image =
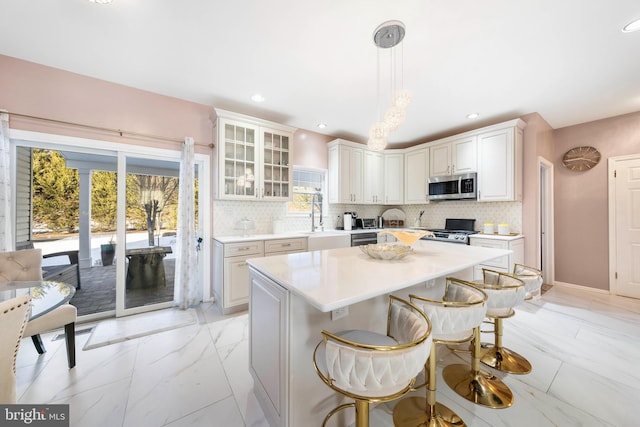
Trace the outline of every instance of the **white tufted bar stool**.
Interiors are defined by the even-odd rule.
[[[496,409],[506,408],[512,405],[514,399],[512,391],[502,380],[489,372],[480,369],[481,346],[480,339],[480,328],[482,320],[474,329],[471,351],[471,365],[455,364],[446,366],[443,371],[444,380],[457,394],[474,403]],[[468,284],[478,287],[484,291],[487,297],[486,302],[487,317],[493,308],[492,301],[496,301],[494,295],[487,291],[487,287],[482,283],[472,283]]]
[[[416,377],[422,369],[431,344],[431,326],[427,317],[411,303],[390,295],[386,335],[364,330],[350,330],[337,333],[322,331],[323,339],[314,350],[313,360],[316,372],[322,381],[336,392],[355,400],[355,402],[341,405],[329,412],[323,421],[323,427],[333,415],[345,408],[355,406],[356,420],[356,427],[365,427],[369,425],[369,403],[389,401],[400,397],[412,389]]]
[[[516,314],[513,307],[522,303],[526,296],[525,284],[522,280],[510,274],[487,269],[483,269],[484,283],[477,284],[488,294],[487,306],[488,304],[487,316],[494,325],[494,345],[482,344],[483,349],[481,356],[482,363],[504,372],[519,374],[525,374],[531,372],[532,367],[528,360],[519,354],[503,346],[502,342],[503,332],[503,320]]]
[[[452,278],[446,278],[444,294],[441,300],[436,300],[414,295],[410,296],[411,301],[429,317],[432,327],[432,341],[430,353],[428,360],[425,364],[426,392],[426,399],[418,397],[403,398],[394,408],[394,426],[427,426],[431,427],[444,426],[466,426],[461,418],[447,407],[436,401],[436,344],[455,344],[469,341],[474,335],[474,331],[482,322],[486,313],[485,301],[487,297],[482,291],[467,282]]]
[[[30,297],[26,295],[0,302],[0,404],[16,404],[16,372],[15,368],[16,358],[18,350],[30,312]]]
[[[525,300],[530,300],[534,298],[538,298],[541,294],[541,289],[543,282],[542,272],[538,269],[521,264],[516,263],[514,266],[513,275],[524,282],[525,286]]]

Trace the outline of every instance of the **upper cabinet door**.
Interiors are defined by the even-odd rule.
[[[524,122],[518,121],[515,126],[485,132],[478,134],[478,201],[507,201],[522,200],[522,154]]]
[[[232,120],[220,119],[219,124],[219,132],[217,148],[219,152],[219,195],[224,198],[255,199],[257,195],[256,191],[259,180],[260,171],[257,167],[259,130],[257,126]]]
[[[404,204],[404,155],[401,153],[385,153],[384,157],[385,161],[384,166],[384,204]]]
[[[366,150],[364,152],[364,180],[363,184],[364,188],[364,202],[375,204],[383,204],[385,179],[385,161],[383,153]]]
[[[477,147],[476,136],[472,135],[464,138],[454,140],[451,142],[452,164],[451,171],[452,169],[452,174],[460,174],[473,172],[477,172]]]
[[[260,188],[261,198],[271,200],[286,200],[289,198],[292,179],[292,170],[290,164],[291,134],[273,129],[261,128],[263,169],[262,178],[262,187]]]
[[[477,149],[476,136],[472,135],[455,139],[447,138],[445,142],[441,142],[430,146],[430,176],[444,176],[474,172],[477,170]]]
[[[364,167],[364,150],[344,143],[339,139],[329,144],[328,153],[329,197],[329,203],[362,203],[364,200],[364,187],[363,183]]]
[[[430,162],[429,166],[430,176],[444,176],[451,175],[451,143],[445,143],[443,144],[437,144],[430,147]]]
[[[427,192],[428,188],[427,183],[429,175],[429,148],[425,147],[420,149],[406,152],[404,156],[405,163],[404,172],[405,177],[404,188],[404,202],[407,204],[423,204],[428,203]]]

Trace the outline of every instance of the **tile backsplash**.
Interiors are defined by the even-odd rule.
[[[420,226],[431,228],[444,228],[445,218],[476,218],[476,230],[482,230],[482,226],[485,222],[502,223],[508,223],[514,232],[520,232],[522,228],[522,202],[491,202],[481,203],[473,201],[445,201],[419,205],[384,206],[336,204],[328,205],[324,223],[325,229],[334,229],[337,224],[342,225],[342,214],[346,211],[356,211],[359,217],[368,218],[375,218],[388,209],[397,208],[405,212],[407,226],[413,226],[421,210],[425,211]],[[295,216],[287,214],[287,204],[283,202],[257,202],[216,200],[213,205],[214,231],[214,237],[236,235],[242,234],[241,230],[236,229],[237,222],[245,217],[255,222],[255,229],[249,234],[270,234],[274,232],[274,220],[282,220],[282,227],[284,231],[311,231],[311,220],[308,214]]]

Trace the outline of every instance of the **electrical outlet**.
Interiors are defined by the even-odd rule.
[[[348,306],[347,306],[334,310],[331,311],[331,317],[332,321],[345,317],[349,314]]]

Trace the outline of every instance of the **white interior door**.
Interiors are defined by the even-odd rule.
[[[610,244],[611,260],[611,289],[614,294],[636,298],[640,298],[640,155],[615,159],[610,159],[609,167],[610,179],[610,235],[613,240]]]
[[[549,284],[554,284],[554,222],[553,187],[554,189],[553,176],[553,163],[539,156],[539,171],[540,175],[539,190],[540,223],[539,224],[539,268],[542,270],[544,283]]]

